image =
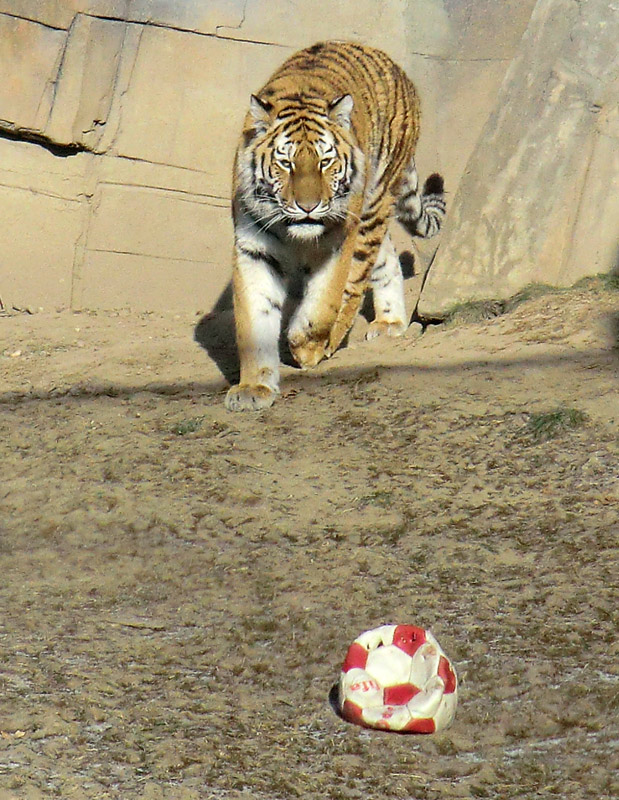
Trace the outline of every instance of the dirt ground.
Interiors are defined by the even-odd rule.
[[[223,374],[193,337],[213,321],[189,314],[73,313],[6,314],[0,318],[0,416],[2,471],[0,490],[0,800],[139,798],[144,800],[277,799],[594,798],[616,798],[618,673],[616,645],[619,512],[617,351],[618,292],[594,282],[579,289],[537,297],[492,320],[411,329],[404,340],[364,343],[362,319],[347,348],[309,374],[285,368],[282,397],[272,410],[237,416],[225,410]],[[459,707],[451,729],[431,736],[404,736],[363,730],[338,719],[328,699],[347,648],[358,633],[382,623],[411,623],[431,628],[454,663],[460,678]]]

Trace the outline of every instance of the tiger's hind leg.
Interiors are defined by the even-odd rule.
[[[373,298],[375,319],[371,322],[366,335],[366,339],[371,340],[383,334],[394,337],[402,335],[407,327],[407,322],[404,295],[404,281],[397,254],[389,233],[387,233],[381,246],[375,265],[371,274],[369,283],[372,290]]]
[[[443,178],[437,173],[430,175],[424,184],[423,191],[419,193],[419,182],[415,162],[412,158],[406,170],[401,185],[395,208],[396,217],[410,235],[425,238],[431,238],[439,232],[445,215],[446,205],[444,197],[444,185]]]

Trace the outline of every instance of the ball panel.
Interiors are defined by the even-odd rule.
[[[390,687],[384,688],[383,696],[385,705],[405,705],[410,702],[415,695],[419,693],[419,688],[410,683],[406,683]]]
[[[457,704],[457,697],[456,693],[443,695],[443,699],[436,713],[433,717],[437,731],[447,728],[454,720]]]
[[[443,655],[441,655],[437,672],[443,681],[445,694],[450,694],[456,691],[457,684],[455,672],[453,670],[447,658]]]
[[[410,656],[414,656],[420,646],[426,642],[426,636],[424,630],[415,626],[409,625],[397,625],[393,634],[393,644],[397,647],[402,650]]]
[[[396,625],[385,625],[365,632],[358,637],[354,642],[361,644],[366,650],[371,651],[382,645],[391,645],[393,641],[393,634],[396,629]]]
[[[431,643],[425,643],[419,647],[411,661],[410,682],[424,689],[429,680],[436,676],[440,659],[440,655],[435,645]]]
[[[365,724],[362,717],[362,709],[350,700],[345,700],[341,707],[341,715],[348,721],[355,724],[361,725]]]
[[[366,665],[366,669],[378,682],[383,687],[391,686],[409,682],[411,667],[411,658],[403,651],[394,645],[389,645],[376,648],[369,653]]]
[[[382,706],[384,701],[382,688],[379,684],[367,671],[357,668],[353,668],[347,672],[341,674],[340,681],[340,698],[349,700],[362,708]]]
[[[413,719],[407,724],[403,730],[408,733],[429,734],[434,733],[436,729],[434,720],[429,718],[424,718],[420,719]]]
[[[365,722],[375,728],[386,730],[402,731],[411,720],[411,716],[406,705],[390,706],[387,705],[379,709],[366,709],[363,714]]]
[[[353,642],[348,651],[342,668],[342,672],[348,672],[350,669],[355,668],[365,669],[368,656],[368,650],[357,642]]]
[[[408,707],[413,717],[433,717],[437,712],[443,697],[443,685],[441,680],[435,676],[434,679],[428,682],[425,689],[421,691],[409,702]]]

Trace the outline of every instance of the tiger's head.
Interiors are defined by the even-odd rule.
[[[363,155],[354,142],[350,124],[353,102],[351,95],[344,95],[331,102],[293,98],[276,104],[253,95],[244,130],[244,147],[240,149],[238,165],[243,203],[263,229],[279,223],[285,226],[289,235],[296,239],[316,239],[332,226],[345,220],[350,194],[358,189],[363,177]]]

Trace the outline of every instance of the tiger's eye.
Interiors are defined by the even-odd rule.
[[[319,163],[319,167],[321,170],[325,170],[332,164],[333,160],[332,158],[324,158],[326,159],[322,159]]]
[[[292,162],[286,159],[279,159],[277,164],[285,170],[289,172],[292,170]]]

